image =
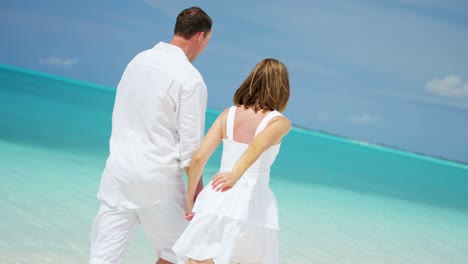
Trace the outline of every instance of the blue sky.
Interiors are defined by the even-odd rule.
[[[61,1],[57,0],[25,1],[2,0],[0,4],[0,63],[108,86],[115,87],[128,61],[139,52],[153,46],[159,41],[171,40],[176,15],[184,8],[194,5],[202,7],[214,20],[212,39],[206,50],[194,64],[204,76],[209,92],[208,106],[215,109],[223,109],[231,104],[233,93],[257,62],[266,57],[274,57],[285,63],[290,71],[292,95],[286,114],[295,125],[354,139],[468,163],[468,0],[410,0],[378,1],[354,0],[305,1],[300,0],[280,1],[183,1],[145,0],[123,1]]]

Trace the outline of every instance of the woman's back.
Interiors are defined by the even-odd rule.
[[[247,109],[243,106],[238,106],[240,107],[236,107],[233,131],[234,141],[243,143],[250,144],[254,138],[256,130],[258,126],[263,119],[270,111],[257,111],[256,114],[252,108]]]
[[[257,129],[262,121],[271,111],[265,111],[259,110],[256,112],[251,108],[246,108],[243,106],[237,106],[234,114],[235,116],[233,126],[233,136],[232,140],[240,143],[249,144],[253,141]],[[228,137],[227,132],[227,115],[223,122],[223,139],[226,139]]]
[[[274,118],[282,115],[276,111],[268,111],[262,112],[258,110],[256,114],[251,108],[247,109],[242,106],[232,106],[228,112],[224,122],[225,137],[223,140],[223,151],[220,171],[230,171],[239,158],[245,151],[254,139],[267,125]],[[280,144],[275,144],[261,154],[257,161],[246,170],[243,177],[250,180],[260,180],[264,182],[269,182],[269,177],[270,167],[274,161],[279,151]]]

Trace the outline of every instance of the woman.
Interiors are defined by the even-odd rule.
[[[285,65],[275,59],[268,58],[259,62],[234,94],[234,105],[221,113],[208,132],[200,148],[192,158],[188,174],[186,218],[190,223],[173,248],[183,264],[187,261],[191,264],[198,263],[227,263],[234,261],[241,263],[264,263],[273,264],[278,263],[278,243],[277,239],[278,219],[276,200],[268,184],[270,167],[278,154],[281,140],[289,131],[291,127],[290,121],[280,113],[285,110],[290,95],[289,78]],[[223,141],[223,151],[220,171],[202,191],[194,204],[196,188],[206,163],[217,147]]]

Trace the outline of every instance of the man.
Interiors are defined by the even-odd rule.
[[[184,10],[178,15],[172,40],[168,43],[160,42],[153,48],[140,53],[127,65],[117,89],[112,119],[112,132],[110,140],[110,153],[103,172],[97,197],[102,203],[93,225],[89,263],[121,263],[128,245],[140,223],[158,256],[158,264],[176,262],[176,257],[171,248],[188,223],[184,218],[185,202],[185,185],[183,179],[183,168],[187,170],[193,153],[197,150],[203,138],[207,97],[206,86],[201,75],[191,63],[206,47],[211,37],[212,19],[199,7],[192,7]],[[199,190],[203,187],[200,181]]]

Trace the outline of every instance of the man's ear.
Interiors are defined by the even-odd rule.
[[[205,37],[205,33],[203,32],[199,32],[197,37],[197,41],[202,42]]]

